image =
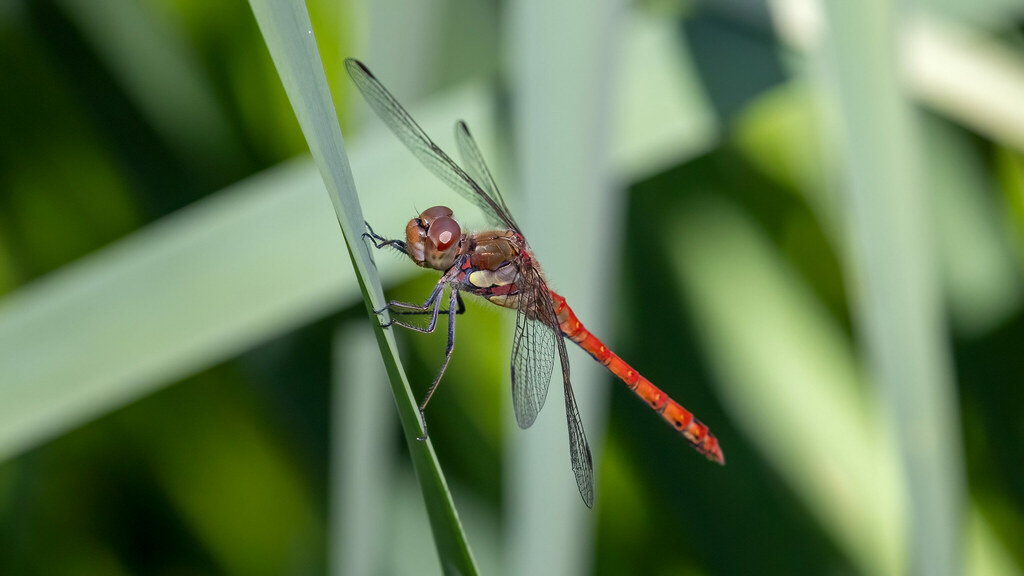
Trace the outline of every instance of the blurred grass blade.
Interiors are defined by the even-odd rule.
[[[251,380],[224,378],[217,368],[190,381],[161,399],[139,403],[111,418],[116,430],[111,437],[120,447],[119,455],[138,469],[145,469],[168,510],[173,510],[192,538],[212,562],[213,570],[223,574],[244,574],[248,576],[275,576],[286,573],[302,559],[321,555],[324,514],[318,506],[320,499],[304,474],[296,468],[294,448],[261,408],[240,400],[251,386]],[[50,450],[37,452],[44,459]]]
[[[986,517],[974,506],[968,515],[967,532],[967,560],[968,566],[967,573],[971,576],[1020,576],[1023,572],[1014,559],[1014,554],[1003,546],[998,535]]]
[[[715,372],[722,401],[736,422],[780,475],[805,502],[809,510],[862,574],[899,574],[903,511],[896,458],[871,393],[865,394],[864,376],[841,329],[821,304],[737,208],[708,194],[666,215],[671,236],[662,243],[671,248],[672,266],[681,282]]]
[[[1007,321],[1020,306],[1024,289],[1016,268],[1009,235],[1005,227],[991,224],[1000,221],[995,180],[987,170],[987,158],[972,134],[935,115],[925,114],[922,119],[925,136],[922,144],[926,157],[926,179],[935,225],[939,262],[952,323],[960,335],[974,337],[987,332]],[[787,188],[802,193],[815,212],[833,246],[842,245],[842,228],[838,192],[832,184],[837,181],[834,143],[824,141],[821,107],[806,82],[801,80],[762,96],[744,115],[736,130],[741,148],[760,170]]]
[[[899,574],[903,557],[906,495],[902,492],[897,457],[877,400],[840,325],[772,245],[736,207],[707,194],[666,215],[671,222],[671,264],[684,289],[718,383],[720,397],[737,423],[845,554],[863,574]],[[973,505],[966,537],[969,575],[1018,575],[1010,552]]]
[[[386,85],[392,93],[402,95],[403,100],[413,101],[435,86],[439,76],[445,76],[444,70],[452,63],[444,61],[444,36],[448,30],[444,24],[447,14],[446,0],[418,0],[414,2],[403,0],[373,0],[365,3],[366,16],[360,30],[360,42],[356,45],[361,47],[360,59],[369,64],[378,77],[387,79]],[[460,22],[458,26],[463,41],[469,36],[462,36],[466,31],[466,22]],[[445,136],[451,132],[450,127],[446,127]],[[468,45],[460,44],[460,48],[467,49]]]
[[[930,18],[919,18],[905,28],[901,44],[903,59],[901,69],[917,97],[930,107],[999,142],[1024,150],[1024,110],[1019,104],[1024,98],[1024,58],[1017,47],[996,42],[980,30],[974,30],[955,21]]]
[[[370,331],[365,325],[353,326],[349,324],[338,329],[334,337],[331,404],[332,444],[331,467],[331,530],[329,535],[330,573],[339,576],[360,576],[381,573],[388,547],[383,544],[385,511],[394,489],[390,451],[393,422],[393,413],[383,385],[386,377],[383,365],[374,361],[377,347]]]
[[[959,421],[942,314],[938,276],[929,247],[933,245],[927,215],[930,209],[923,190],[914,113],[901,91],[896,35],[900,15],[893,4],[882,2],[824,2],[828,33],[822,37],[830,75],[826,82],[831,91],[844,164],[846,227],[851,240],[846,268],[854,297],[855,319],[865,341],[873,369],[891,417],[895,419],[896,438],[907,484],[909,533],[907,567],[912,574],[951,575],[963,573],[961,533],[964,484]]]
[[[609,161],[611,124],[609,108],[620,38],[613,23],[621,7],[618,0],[551,2],[547,0],[518,0],[512,4],[509,52],[512,56],[513,84],[514,140],[523,199],[523,230],[545,267],[552,287],[567,297],[584,323],[597,334],[608,334],[603,303],[612,300],[611,282],[617,265],[611,256],[621,234],[621,195],[616,194]],[[517,435],[509,468],[511,492],[510,573],[580,574],[588,571],[595,515],[581,503],[569,464],[566,426],[561,388],[555,384],[546,411],[529,433]],[[574,391],[594,458],[594,474],[599,477],[609,389],[601,366],[577,350],[571,350]]]
[[[938,254],[951,321],[960,336],[974,337],[983,334],[1008,321],[1019,308],[1024,290],[1005,226],[993,225],[1000,222],[999,207],[996,202],[998,195],[994,179],[988,170],[986,152],[977,147],[973,135],[933,116],[926,116],[923,123],[925,137],[923,147],[927,155],[929,202],[933,207]]]
[[[304,134],[330,194],[370,316],[392,386],[406,438],[429,515],[442,567],[446,573],[476,574],[477,570],[448,489],[431,443],[415,440],[421,433],[418,408],[399,360],[392,331],[381,329],[373,310],[384,307],[383,291],[366,242],[361,239],[364,223],[336,114],[333,106],[307,11],[302,0],[250,0],[251,6]]]
[[[1019,104],[1024,98],[1024,57],[1009,43],[998,42],[983,32],[952,19],[937,18],[932,13],[928,16],[906,14],[900,30],[900,70],[904,84],[917,99],[950,118],[967,126],[996,141],[1024,151],[1024,109]],[[808,0],[771,0],[774,21],[780,37],[790,45],[805,51],[816,50],[826,35],[821,10],[825,3]]]
[[[156,4],[107,0],[57,0],[122,86],[160,135],[182,157],[211,171],[222,164],[225,158],[236,158],[241,155],[238,143],[232,136],[226,115],[213,95],[213,90],[203,72],[198,56],[192,52],[186,38],[167,19]]]
[[[326,197],[323,185],[307,160],[279,166],[228,188],[25,287],[0,302],[0,461],[8,458],[154,390],[238,354],[275,335],[301,326],[335,309],[357,292],[350,268],[323,265],[344,258]]]
[[[680,36],[678,24],[675,20],[657,16],[643,10],[629,10],[620,32],[623,36],[622,55],[616,58],[612,100],[613,136],[609,144],[618,182],[637,182],[677,165],[682,161],[712,148],[719,140],[717,119],[706,97],[686,42]]]

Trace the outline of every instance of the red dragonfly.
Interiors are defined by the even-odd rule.
[[[497,305],[517,310],[511,365],[512,397],[518,425],[525,429],[532,425],[544,404],[553,371],[556,354],[561,365],[572,468],[583,500],[589,508],[593,506],[594,490],[592,458],[570,382],[570,370],[564,338],[569,338],[612,372],[707,458],[724,465],[724,457],[715,436],[695,417],[611,351],[582,325],[563,297],[550,289],[517,221],[513,219],[465,122],[458,121],[455,128],[456,143],[464,164],[460,167],[430,138],[364,64],[352,58],[345,60],[348,73],[374,111],[424,166],[465,198],[480,207],[496,229],[464,234],[449,207],[433,206],[408,222],[405,240],[391,240],[377,234],[367,224],[368,232],[364,234],[378,248],[391,247],[409,256],[417,265],[444,272],[431,294],[422,305],[391,300],[379,313],[430,315],[427,327],[392,318],[384,326],[396,325],[427,333],[433,332],[440,314],[448,315],[448,341],[444,361],[419,408],[425,437],[427,428],[424,410],[449,364],[454,345],[456,315],[464,311],[460,292],[475,294]],[[449,287],[448,308],[442,309],[444,288]]]

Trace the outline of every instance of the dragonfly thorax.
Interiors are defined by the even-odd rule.
[[[460,225],[453,217],[452,209],[442,206],[435,206],[424,211],[416,218],[409,221],[406,228],[406,244],[408,254],[416,264],[422,267],[440,270],[447,270],[453,265],[459,253],[464,240]]]
[[[494,271],[518,258],[523,249],[512,230],[495,230],[478,232],[468,236],[469,244],[467,248],[473,268]]]

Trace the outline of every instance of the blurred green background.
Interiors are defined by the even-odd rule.
[[[712,466],[583,353],[572,351],[574,383],[596,460],[597,505],[586,511],[572,481],[557,385],[535,430],[517,431],[507,396],[512,314],[473,302],[460,320],[454,360],[428,411],[431,434],[481,572],[513,574],[1020,574],[1024,565],[1024,285],[1024,1],[818,4],[812,0],[624,3],[457,0],[353,2],[307,1],[366,216],[378,232],[399,237],[408,219],[435,203],[455,206],[465,228],[484,220],[426,173],[368,111],[342,70],[345,55],[364,59],[443,147],[452,150],[451,125],[467,119],[555,289],[567,297],[583,321],[628,361],[712,428],[725,451],[727,467]],[[425,574],[441,570],[362,302],[328,198],[249,5],[241,0],[7,0],[0,10],[0,574]],[[391,253],[375,258],[391,298],[421,302],[437,279]],[[444,336],[398,333],[415,393],[421,396],[443,356]]]

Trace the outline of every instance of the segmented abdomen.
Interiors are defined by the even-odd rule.
[[[566,302],[565,298],[550,290],[555,313],[559,322],[562,333],[604,365],[664,419],[671,426],[680,432],[697,451],[705,455],[709,459],[724,465],[724,456],[716,438],[705,425],[679,404],[641,375],[607,347],[583,326]]]

